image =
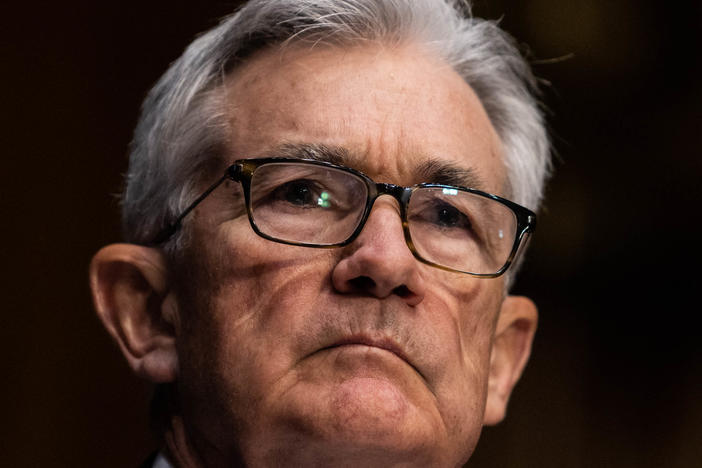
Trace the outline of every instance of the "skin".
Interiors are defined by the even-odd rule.
[[[243,211],[239,184],[223,184],[187,218],[187,248],[170,264],[154,249],[122,244],[106,248],[95,256],[90,274],[98,312],[137,373],[154,381],[175,383],[173,418],[167,436],[169,458],[184,466],[230,466],[241,463],[253,466],[360,466],[457,466],[469,459],[484,424],[500,421],[510,392],[526,361],[536,322],[536,310],[528,299],[504,297],[504,279],[480,279],[432,268],[415,260],[404,241],[397,202],[387,195],[378,199],[362,233],[351,245],[337,249],[312,249],[272,243],[254,234]],[[344,50],[333,48],[270,50],[257,54],[227,79],[225,98],[230,117],[230,159],[267,156],[280,145],[302,143],[327,145],[345,149],[348,165],[381,182],[409,185],[422,182],[419,168],[430,158],[474,171],[486,191],[504,195],[505,177],[500,142],[476,95],[455,72],[417,47],[368,45]]]

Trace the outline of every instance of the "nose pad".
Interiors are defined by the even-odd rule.
[[[332,273],[333,288],[342,293],[351,293],[374,296],[381,299],[394,295],[401,298],[409,305],[417,305],[423,300],[425,292],[425,283],[420,273],[419,262],[414,258],[405,241],[399,210],[396,203],[378,198],[362,231],[349,247],[348,251],[335,267]]]

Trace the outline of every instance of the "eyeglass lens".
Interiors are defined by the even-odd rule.
[[[253,220],[260,230],[270,236],[285,241],[325,245],[342,243],[348,239],[361,221],[368,193],[368,189],[363,179],[342,170],[326,167],[307,164],[281,163],[272,163],[261,166],[254,172],[251,182],[251,211]]]
[[[418,254],[425,259],[437,264],[458,270],[481,274],[489,274],[497,272],[506,262],[511,252],[516,235],[517,223],[515,215],[509,208],[494,200],[455,188],[425,187],[414,191],[409,203],[407,216],[410,234]]]

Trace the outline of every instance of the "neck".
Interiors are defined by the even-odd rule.
[[[164,439],[166,456],[174,467],[183,468],[199,468],[205,466],[192,445],[187,436],[184,424],[182,419],[178,414],[170,417],[170,420],[165,430]]]
[[[177,390],[174,385],[159,385],[151,408],[155,431],[162,435],[163,450],[170,463],[178,468],[223,467],[245,466],[238,454],[232,457],[222,453],[221,449],[209,442],[207,437],[201,434],[183,415],[179,401]]]

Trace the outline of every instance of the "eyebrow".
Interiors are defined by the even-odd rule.
[[[475,169],[462,167],[452,162],[434,158],[430,158],[418,166],[414,171],[416,180],[420,183],[427,183],[457,186],[479,189],[483,189],[484,183]],[[298,159],[306,159],[327,162],[337,165],[351,167],[357,166],[354,162],[357,158],[353,156],[349,150],[343,147],[308,143],[285,143],[268,152],[268,156],[282,157]]]
[[[269,152],[269,156],[274,157],[281,157],[299,159],[308,159],[317,161],[328,162],[336,165],[349,166],[352,159],[348,150],[342,147],[332,146],[321,144],[299,143],[300,144],[285,143],[275,148]]]
[[[417,170],[417,174],[422,182],[446,185],[458,186],[476,189],[483,189],[485,185],[478,173],[475,169],[458,166],[453,162],[432,158],[420,165]]]

